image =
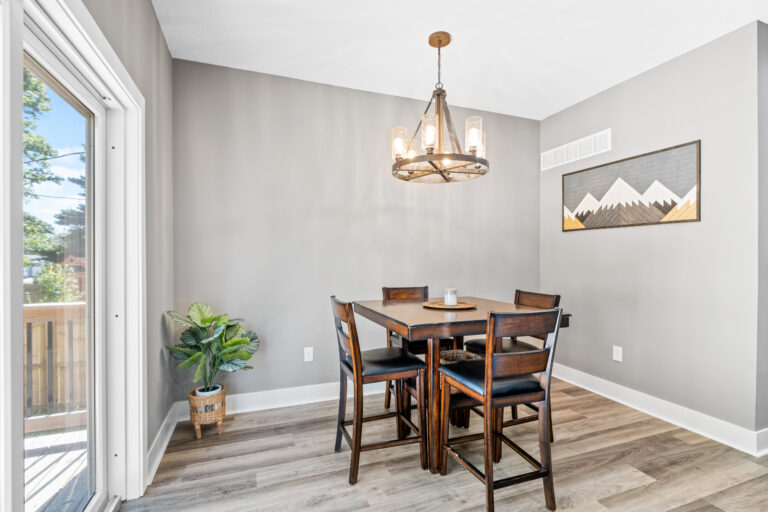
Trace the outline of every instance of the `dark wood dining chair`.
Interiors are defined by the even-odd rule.
[[[420,443],[420,460],[422,469],[427,469],[427,433],[425,403],[425,362],[400,347],[390,347],[361,351],[355,321],[352,304],[341,301],[332,296],[331,300],[338,345],[340,364],[340,389],[336,439],[334,449],[337,453],[340,449],[343,436],[352,450],[349,477],[349,483],[353,485],[357,482],[360,452],[415,443]],[[396,381],[396,412],[367,417],[363,417],[363,385],[384,381]],[[362,423],[396,417],[397,439],[363,445],[361,443]],[[406,393],[415,397],[417,402],[418,425],[414,425],[403,413],[401,406],[404,402],[400,398],[401,393]],[[347,387],[348,377],[353,383],[353,420],[346,420]],[[401,434],[406,426],[416,434],[413,438]],[[352,435],[345,429],[349,424],[353,426]]]
[[[419,301],[426,302],[429,298],[429,289],[427,285],[422,287],[382,287],[382,296],[384,301]],[[409,340],[402,337],[398,334],[388,330],[386,332],[388,347],[401,347],[414,354],[423,355],[427,354],[428,349],[427,340]],[[441,350],[459,349],[459,339],[445,338],[441,338]],[[387,381],[385,389],[385,408],[390,408],[391,402],[391,397],[392,383]]]
[[[517,289],[515,293],[514,304],[547,309],[558,308],[560,301],[560,295],[554,294],[545,294],[536,292],[524,291]],[[513,353],[539,350],[540,347],[528,342],[512,337],[503,339],[500,348],[502,353]],[[485,355],[486,342],[484,338],[465,340],[465,350],[481,355]],[[512,406],[511,411],[511,419],[502,424],[506,427],[537,420],[537,415],[525,416],[519,419],[517,406]],[[550,407],[549,412],[549,436],[550,442],[554,442],[554,434],[551,416],[552,412]],[[546,339],[546,334],[536,334],[529,337],[542,340]],[[537,406],[533,404],[523,404],[534,412],[538,412]],[[476,413],[481,414],[477,409],[473,409]],[[503,419],[503,412],[500,413]]]
[[[489,312],[486,336],[485,360],[463,361],[439,367],[442,389],[441,440],[442,455],[440,473],[446,475],[448,455],[453,458],[486,485],[486,510],[494,511],[494,490],[535,479],[542,478],[547,509],[556,509],[551,459],[551,449],[548,433],[551,373],[562,311],[554,309],[540,312],[503,314]],[[507,406],[527,404],[537,402],[538,408],[540,462],[503,434],[503,429],[498,412]],[[484,433],[449,438],[449,417],[451,408],[468,406],[474,403],[484,405]],[[493,462],[499,459],[501,442],[509,446],[533,467],[533,471],[493,481]],[[494,345],[506,337],[538,335],[546,332],[544,347],[535,351],[506,353],[494,352]],[[484,473],[457,452],[453,446],[480,439],[484,440]],[[458,389],[461,393],[452,395],[452,388]]]

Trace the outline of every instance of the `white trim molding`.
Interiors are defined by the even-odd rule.
[[[766,428],[756,432],[756,452],[755,456],[759,457],[768,456],[768,428]]]
[[[237,394],[227,397],[227,413],[240,413],[271,409],[338,399],[339,395],[339,381],[334,382],[278,389],[255,392]],[[384,392],[384,383],[377,383],[364,386],[364,396]],[[352,386],[348,384],[348,396],[352,396]],[[181,403],[186,405],[186,401]]]
[[[95,336],[110,342],[94,354],[95,425],[93,444],[96,454],[95,496],[87,508],[100,509],[116,497],[127,498],[142,496],[147,472],[145,236],[144,97],[81,0],[0,0],[0,83],[2,123],[0,127],[0,245],[0,327],[3,331],[0,348],[0,381],[14,403],[22,397],[22,298],[21,282],[22,250],[21,194],[22,174],[22,49],[36,54],[37,59],[61,62],[69,75],[82,84],[104,109],[105,134],[93,160],[103,162],[105,179],[96,184],[95,208],[103,222],[96,235],[95,260]],[[12,414],[0,419],[0,470],[0,509],[13,511],[23,509],[22,414]],[[106,470],[99,470],[100,460]]]
[[[234,414],[286,407],[330,400],[337,400],[339,393],[339,381],[334,382],[230,395],[227,396],[227,414]],[[177,423],[189,419],[188,401],[176,401],[170,408],[149,450],[149,468],[147,474],[146,486],[151,485]],[[364,386],[364,396],[384,392],[384,383],[377,383]],[[348,385],[348,396],[351,396],[352,388]],[[191,429],[189,435],[194,435]]]
[[[754,431],[659,398],[586,373],[556,362],[552,373],[555,377],[625,405],[729,446],[753,456],[760,456],[768,454],[768,430]]]
[[[21,278],[23,263],[21,248],[23,244],[22,211],[23,165],[22,161],[23,149],[22,123],[23,115],[22,57],[23,39],[23,6],[21,0],[0,0],[0,382],[6,398],[5,414],[0,415],[0,511],[22,511],[24,502],[23,457],[23,395],[21,391],[23,387],[23,314],[22,310],[23,290]]]
[[[172,404],[167,413],[149,449],[148,456],[148,470],[146,476],[145,487],[149,486],[153,480],[177,423],[186,419],[187,409],[186,402],[179,401]]]
[[[105,282],[100,286],[106,302],[98,319],[104,322],[103,334],[109,343],[105,357],[105,378],[110,414],[106,417],[107,493],[126,499],[143,495],[147,468],[146,374],[145,209],[144,180],[144,97],[81,0],[26,0],[25,9],[27,14],[102,98],[106,110],[106,182],[102,190],[106,217],[106,229],[102,232],[105,267]]]

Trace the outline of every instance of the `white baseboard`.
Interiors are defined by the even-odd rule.
[[[227,414],[233,414],[285,407],[330,400],[337,400],[339,392],[339,381],[333,382],[255,392],[227,395]],[[158,468],[177,423],[188,419],[188,405],[186,400],[174,402],[166,415],[147,455],[148,463],[148,470],[145,489],[151,484]],[[370,395],[384,392],[384,383],[367,384],[364,388],[364,395]],[[351,385],[348,392],[351,397]]]
[[[756,432],[757,439],[756,444],[756,457],[762,457],[768,455],[768,428]]]
[[[145,485],[145,490],[150,485],[153,480],[163,455],[166,449],[177,423],[186,412],[186,408],[178,405],[186,406],[186,402],[174,402],[171,406],[164,419],[156,436],[148,452],[147,459],[148,459],[147,466],[148,470]]]
[[[754,456],[768,455],[768,429],[754,431],[679,405],[641,392],[557,363],[555,363],[553,373],[555,377],[613,400],[668,422],[704,436]]]
[[[337,400],[339,395],[339,381],[325,383],[255,392],[235,394],[227,396],[227,413],[240,413],[298,405],[328,400]],[[384,393],[384,383],[376,383],[364,386],[364,395]],[[351,396],[351,385],[348,389],[349,396]],[[186,404],[186,401],[176,403]]]

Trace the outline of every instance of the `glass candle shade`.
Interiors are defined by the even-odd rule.
[[[407,154],[408,140],[408,130],[404,127],[394,127],[392,130],[392,144],[391,148],[393,160],[403,159]]]
[[[476,155],[482,143],[482,136],[483,132],[482,127],[482,118],[478,116],[472,116],[465,119],[465,145],[468,152]]]
[[[444,306],[455,306],[458,304],[457,295],[457,288],[446,288],[444,291]]]
[[[487,151],[486,143],[486,132],[483,132],[482,137],[482,141],[481,145],[478,149],[477,154],[478,157],[482,158],[486,158],[486,149]]]
[[[486,134],[487,133],[483,132],[482,137],[482,142],[481,146],[477,149],[476,156],[480,158],[486,158]],[[474,165],[476,169],[480,169],[482,166],[478,163]]]
[[[433,113],[428,113],[423,115],[422,120],[421,132],[422,134],[422,149],[429,153],[434,152],[437,144],[438,126],[437,128],[438,119],[437,115]]]

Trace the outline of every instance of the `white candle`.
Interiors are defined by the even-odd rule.
[[[456,306],[458,302],[457,299],[457,288],[446,288],[444,292],[444,304],[447,306]]]

